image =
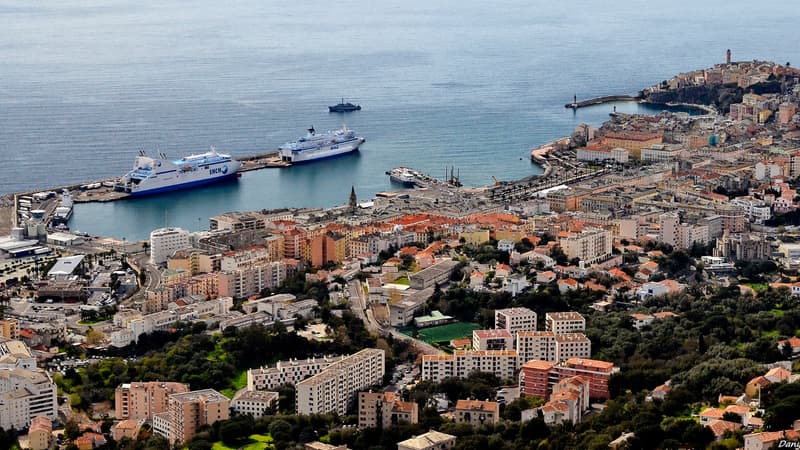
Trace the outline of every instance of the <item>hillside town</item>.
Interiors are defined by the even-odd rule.
[[[545,169],[544,175],[475,189],[442,183],[382,194],[361,202],[352,189],[346,203],[336,208],[232,212],[210,217],[206,231],[191,231],[175,227],[152,230],[148,241],[132,242],[44,228],[33,216],[0,239],[0,424],[4,440],[30,449],[159,448],[304,448],[317,450],[383,448],[411,449],[490,448],[657,448],[770,449],[800,444],[800,70],[773,62],[734,62],[729,60],[708,69],[684,73],[643,91],[646,96],[681,95],[688,90],[706,87],[726,94],[683,111],[668,110],[653,116],[614,113],[600,128],[580,124],[569,137],[531,153]]]

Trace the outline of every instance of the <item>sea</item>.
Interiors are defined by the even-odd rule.
[[[321,131],[346,125],[367,139],[359,153],[301,166],[247,172],[236,182],[142,199],[77,205],[69,227],[83,232],[132,240],[145,239],[152,229],[169,225],[206,230],[209,217],[226,211],[329,206],[346,203],[352,185],[361,201],[394,187],[385,172],[402,164],[444,179],[447,169],[454,168],[465,185],[476,186],[538,174],[542,170],[530,161],[529,149],[570,133],[578,123],[601,124],[615,106],[619,112],[658,113],[660,108],[631,103],[606,104],[573,111],[563,107],[576,95],[581,99],[608,94],[630,94],[679,73],[723,62],[729,47],[735,60],[763,59],[800,64],[800,8],[792,1],[747,2],[724,0],[677,0],[664,4],[635,0],[604,2],[589,0],[540,1],[480,0],[287,1],[69,0],[39,2],[4,0],[0,5],[0,147],[3,162],[0,195],[124,175],[140,150],[177,157],[210,149],[240,155],[268,151],[303,135],[310,125]],[[327,107],[342,99],[362,105],[362,111],[344,114],[329,113]]]

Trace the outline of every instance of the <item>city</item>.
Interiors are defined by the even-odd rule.
[[[190,231],[175,227],[153,230],[148,241],[137,242],[71,233],[50,218],[59,212],[49,192],[14,195],[7,207],[0,270],[0,422],[4,441],[27,448],[296,448],[319,449],[371,448],[426,449],[455,448],[770,448],[796,444],[800,438],[800,194],[800,70],[766,61],[732,62],[729,50],[725,64],[681,74],[641,92],[652,101],[697,105],[694,111],[665,111],[657,115],[615,113],[599,128],[581,124],[571,135],[530,152],[546,171],[540,176],[475,188],[437,181],[359,201],[353,188],[347,202],[335,208],[232,212],[210,217],[206,231]]]

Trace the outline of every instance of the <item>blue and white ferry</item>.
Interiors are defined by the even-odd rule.
[[[116,186],[117,190],[129,193],[133,196],[154,194],[204,185],[222,181],[236,177],[241,166],[239,161],[232,159],[230,155],[218,153],[213,148],[208,152],[201,154],[194,154],[175,160],[168,159],[162,152],[157,158],[147,156],[142,150],[137,157],[132,170],[126,174]]]
[[[340,130],[330,131],[317,134],[312,126],[305,137],[301,137],[296,141],[287,143],[280,147],[279,151],[282,162],[283,161],[295,164],[336,156],[348,153],[358,150],[360,145],[364,143],[366,139],[357,136],[355,132],[344,127]]]

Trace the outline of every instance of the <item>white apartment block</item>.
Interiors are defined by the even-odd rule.
[[[555,357],[554,362],[560,363],[571,358],[590,358],[591,354],[591,341],[582,333],[568,333],[555,335]]]
[[[523,331],[516,334],[516,349],[521,364],[531,360],[556,361],[555,350],[555,333],[548,331]]]
[[[247,373],[247,390],[270,390],[286,384],[295,385],[304,380],[320,373],[332,364],[348,357],[346,356],[336,356],[334,357],[312,358],[301,360],[294,359],[286,361],[279,361],[275,367],[250,369]]]
[[[238,298],[246,298],[251,296],[260,294],[262,290],[279,286],[286,278],[287,271],[286,264],[281,261],[274,261],[256,265],[243,267],[221,272],[217,274],[217,282],[220,295]]]
[[[335,412],[341,415],[347,414],[349,408],[355,404],[359,392],[373,385],[381,384],[385,373],[385,352],[380,349],[364,349],[330,365],[318,374],[296,384],[297,414],[320,414],[330,412]]]
[[[195,303],[187,306],[146,315],[137,319],[130,320],[126,329],[111,332],[111,341],[113,346],[122,347],[138,340],[139,336],[159,330],[164,330],[170,327],[178,321],[192,321],[197,320],[204,316],[214,316],[226,314],[233,305],[233,300],[229,297],[218,298],[218,299]]]
[[[252,391],[244,389],[236,393],[231,403],[231,410],[240,415],[249,415],[255,418],[273,414],[276,410],[277,404],[279,397],[279,393],[270,391]]]
[[[689,249],[696,243],[701,245],[705,245],[709,242],[710,236],[708,225],[699,225],[682,223],[678,229],[678,238],[677,247],[685,249]]]
[[[29,348],[24,342],[15,339],[11,340],[0,337],[0,369],[13,369],[17,368],[31,370],[35,370],[36,366],[36,359],[32,354]]]
[[[611,232],[606,230],[593,228],[586,228],[583,232],[573,233],[566,237],[559,240],[559,244],[562,249],[569,259],[576,258],[588,264],[592,264],[606,259],[610,256],[612,251],[613,237]]]
[[[150,235],[150,260],[152,264],[164,264],[169,257],[173,255],[175,251],[191,246],[190,233],[184,229],[178,228],[160,228],[152,231]]]
[[[465,378],[471,373],[476,371],[492,373],[501,379],[514,378],[519,364],[518,353],[514,350],[502,350],[480,351],[456,351],[450,355],[424,355],[422,365],[422,379],[437,382],[449,377]]]
[[[505,329],[513,335],[521,331],[532,331],[536,330],[537,324],[537,314],[533,311],[527,308],[521,307],[515,307],[503,309],[495,310],[495,328],[500,329]]]
[[[488,330],[473,330],[472,345],[472,350],[513,350],[513,337],[511,333],[504,329],[490,329]]]
[[[220,268],[222,272],[231,271],[258,265],[266,264],[272,261],[269,250],[265,247],[254,247],[246,249],[227,253],[223,255],[220,261]]]
[[[18,430],[29,426],[33,417],[44,416],[52,420],[57,419],[57,412],[56,387],[50,377],[44,370],[38,369],[31,370],[19,368],[0,369],[0,428],[8,430],[14,428]]]
[[[571,311],[569,312],[560,312],[546,313],[545,317],[546,329],[557,334],[562,334],[580,332],[585,331],[585,318],[577,312]]]
[[[573,357],[587,358],[591,357],[591,341],[583,333],[575,333],[557,334],[551,331],[526,331],[517,334],[516,348],[521,364],[531,360],[541,360],[555,363],[559,363]]]
[[[654,144],[649,147],[643,148],[640,153],[640,158],[642,162],[653,163],[672,161],[677,159],[684,150],[679,146],[673,146],[666,144]]]
[[[608,149],[602,148],[583,148],[578,148],[576,156],[579,161],[612,162],[627,163],[629,159],[629,152],[627,149],[619,148]]]

